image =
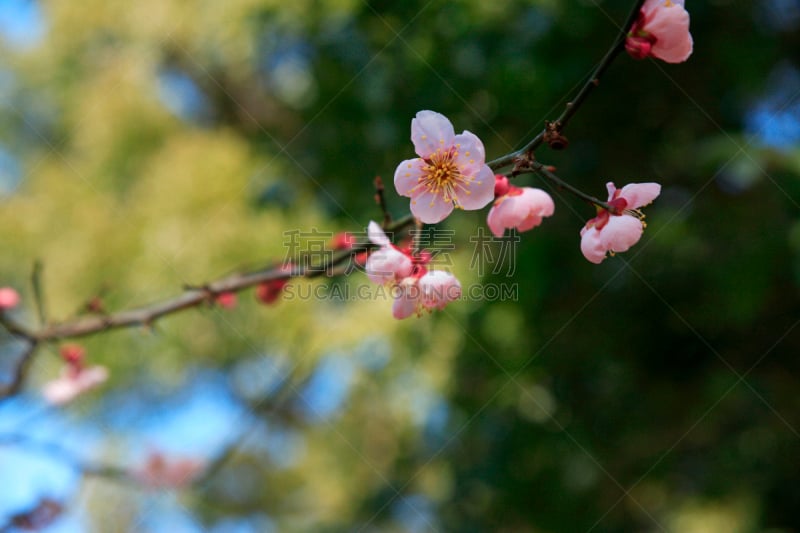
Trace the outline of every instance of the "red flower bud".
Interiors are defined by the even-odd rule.
[[[332,237],[331,244],[331,248],[336,251],[343,250],[350,250],[356,245],[357,241],[356,237],[352,233],[346,232],[341,232],[336,234]]]
[[[258,284],[256,288],[256,298],[262,303],[269,305],[275,303],[280,296],[283,289],[288,283],[288,279],[280,279]]]
[[[60,347],[60,355],[64,361],[73,366],[79,366],[82,362],[85,356],[85,349],[81,345],[75,344],[66,344]]]
[[[506,176],[497,174],[499,175],[495,175],[495,181],[494,194],[496,198],[507,194],[510,186],[509,182]]]
[[[651,55],[652,45],[652,39],[647,37],[635,36],[630,36],[626,39],[625,48],[628,54],[635,59],[640,60],[647,58]]]
[[[237,295],[233,292],[222,292],[217,295],[215,299],[215,303],[221,307],[228,309],[231,309],[235,307],[237,303]]]

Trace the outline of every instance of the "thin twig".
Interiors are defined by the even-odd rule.
[[[614,210],[608,203],[581,191],[563,180],[554,173],[550,167],[541,164],[535,161],[528,162],[529,168],[516,172],[517,175],[528,172],[534,173],[550,181],[558,187],[571,193],[581,199],[594,206],[603,208],[610,211]]]
[[[374,180],[375,194],[375,200],[383,214],[383,222],[382,227],[385,229],[391,225],[392,221],[392,217],[388,210],[384,194],[385,190],[381,176],[376,176]]]
[[[0,390],[0,399],[6,398],[17,394],[21,388],[31,364],[37,347],[37,343],[28,340],[28,344],[13,369],[13,374],[10,382]]]
[[[599,85],[600,79],[620,52],[624,49],[627,33],[639,15],[641,8],[645,0],[636,0],[624,24],[610,47],[594,71],[581,88],[579,92],[573,100],[568,103],[558,119],[547,124],[553,125],[558,133],[562,133],[567,124],[586,100],[589,94]],[[548,131],[548,125],[527,144],[520,149],[486,163],[493,170],[497,170],[513,164],[519,158],[527,154],[532,154],[543,142]]]
[[[43,269],[43,262],[38,258],[34,263],[31,276],[31,282],[35,304],[39,321],[39,326],[42,327],[47,323],[47,316],[44,298],[44,294],[42,277]]]

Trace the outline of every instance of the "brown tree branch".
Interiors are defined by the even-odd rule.
[[[106,330],[137,326],[149,326],[162,317],[211,302],[217,295],[227,292],[239,292],[250,288],[261,283],[292,278],[315,278],[324,275],[333,267],[343,263],[358,253],[368,250],[374,246],[370,243],[361,243],[348,250],[333,254],[332,258],[321,265],[298,267],[288,272],[278,267],[231,275],[205,284],[199,287],[188,288],[183,294],[148,306],[118,312],[103,316],[89,316],[66,322],[49,325],[37,330],[29,331],[16,327],[14,332],[36,342],[46,342],[81,337]],[[391,225],[388,230],[392,232],[399,232],[413,224],[413,217],[408,216]]]
[[[554,121],[546,123],[544,129],[522,148],[486,163],[493,170],[497,170],[515,163],[517,159],[526,155],[531,155],[544,142],[547,135],[553,132],[561,135],[567,124],[586,100],[589,95],[599,84],[601,77],[624,48],[627,34],[639,15],[642,6],[645,0],[636,0],[624,23],[612,44],[592,74],[584,84],[574,99],[567,103],[565,108],[559,117]]]
[[[14,321],[5,313],[0,313],[0,324],[11,334],[28,342],[28,348],[14,368],[11,382],[0,390],[0,399],[7,398],[19,392],[23,384],[37,347],[42,343],[82,337],[114,329],[141,326],[151,326],[160,318],[213,302],[217,295],[227,292],[240,292],[262,283],[291,278],[314,278],[331,273],[333,268],[344,263],[357,254],[371,249],[374,245],[368,242],[359,244],[348,250],[333,254],[329,260],[320,265],[295,267],[289,273],[278,266],[246,273],[233,274],[210,282],[198,287],[187,288],[182,294],[150,305],[105,315],[85,316],[64,322],[44,325],[38,329],[28,329]],[[409,215],[391,224],[386,231],[397,233],[414,225],[414,218]]]

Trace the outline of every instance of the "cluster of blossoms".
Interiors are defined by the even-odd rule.
[[[426,110],[418,112],[411,125],[411,136],[418,158],[402,161],[395,171],[394,182],[398,194],[411,198],[410,210],[423,223],[437,223],[447,217],[454,209],[475,210],[483,208],[494,200],[487,217],[487,225],[496,237],[501,238],[507,228],[523,232],[539,226],[545,217],[553,215],[555,208],[551,195],[538,188],[512,186],[505,175],[494,175],[486,164],[483,143],[468,130],[456,135],[453,126],[447,118],[436,112]],[[461,285],[452,274],[439,271],[428,271],[426,267],[430,256],[425,254],[414,255],[409,248],[402,249],[394,246],[377,223],[369,222],[368,237],[379,248],[370,254],[366,262],[366,274],[375,283],[388,284],[396,289],[392,315],[399,319],[420,313],[424,309],[441,309],[449,302],[461,296]],[[660,193],[660,185],[653,183],[629,184],[619,190],[609,182],[608,206],[597,206],[598,215],[587,223],[581,231],[581,250],[586,259],[594,263],[601,263],[608,253],[624,252],[640,239],[644,229],[643,216],[639,208],[652,202]]]
[[[394,300],[392,312],[395,318],[402,319],[415,314],[420,315],[423,310],[442,309],[450,302],[461,297],[461,285],[455,276],[448,272],[428,270],[427,266],[431,258],[430,254],[423,252],[415,254],[410,247],[400,248],[393,245],[385,233],[377,223],[373,221],[368,225],[368,236],[371,242],[379,247],[369,257],[366,262],[366,273],[370,280],[378,284],[390,286],[393,290]]]
[[[554,215],[554,201],[548,193],[538,188],[512,186],[505,175],[496,175],[486,163],[484,145],[476,135],[468,131],[456,134],[452,123],[441,114],[429,110],[419,111],[411,123],[411,138],[417,157],[400,162],[394,174],[394,184],[398,194],[410,198],[410,210],[419,222],[430,224],[441,222],[456,209],[479,210],[491,204],[486,222],[493,235],[501,238],[507,228],[525,232],[539,226],[545,218]],[[394,291],[393,316],[400,319],[434,309],[443,309],[448,303],[461,297],[461,286],[457,278],[448,272],[429,270],[430,253],[394,246],[378,223],[370,222],[367,237],[378,248],[370,252],[355,253],[352,258],[355,265],[364,266],[370,281],[391,287]],[[626,251],[640,240],[645,226],[640,209],[660,195],[661,187],[656,183],[631,183],[619,189],[610,181],[607,185],[609,199],[604,203],[573,190],[596,205],[597,215],[588,221],[580,231],[580,250],[588,261],[599,264],[610,254]],[[625,39],[625,50],[636,59],[652,57],[671,63],[684,62],[693,52],[693,41],[689,30],[690,18],[682,0],[645,0]],[[43,394],[50,403],[63,404],[105,381],[109,373],[103,366],[84,367],[84,350],[78,346],[66,346],[60,351],[65,364],[59,378],[44,385]],[[258,284],[254,293],[259,302],[269,305],[278,301],[295,266],[288,262],[279,268],[288,277]],[[0,286],[0,316],[16,307],[21,299],[13,288]],[[351,250],[357,245],[354,234],[342,233],[335,236],[330,245],[335,250]],[[214,303],[223,308],[235,308],[238,299],[233,291],[214,295]],[[149,469],[155,471],[164,466],[163,458],[155,457]],[[88,309],[94,312],[102,311],[102,303],[98,298]]]
[[[554,215],[555,206],[550,194],[538,188],[512,186],[505,175],[495,175],[485,161],[485,147],[476,135],[468,131],[456,134],[452,123],[441,114],[423,109],[411,121],[411,140],[418,157],[401,162],[394,173],[394,185],[399,195],[411,198],[410,211],[420,222],[430,224],[441,222],[456,209],[479,210],[491,203],[486,222],[493,235],[500,238],[508,228],[524,232],[539,226],[545,217]],[[461,295],[461,284],[451,273],[440,271],[429,271],[430,253],[413,253],[410,247],[400,248],[392,244],[381,227],[370,221],[367,238],[378,248],[370,254],[362,252],[352,258],[357,265],[364,266],[370,281],[392,287],[394,291],[393,316],[400,319],[432,309],[441,309]],[[629,184],[620,189],[608,182],[608,203],[597,207],[597,216],[588,221],[581,230],[581,251],[589,262],[599,264],[610,254],[626,251],[640,239],[645,226],[640,208],[652,202],[660,193],[660,185],[653,183]],[[684,6],[684,0],[646,0],[628,34],[625,43],[626,51],[636,59],[653,57],[672,63],[683,62],[692,54],[693,42],[689,30],[689,15]],[[256,299],[265,304],[272,304],[279,298],[289,279],[260,283],[256,289]],[[351,250],[357,241],[351,233],[336,234],[331,244],[334,250]],[[236,305],[235,293],[223,293],[216,297],[216,304],[229,308]],[[288,272],[292,265],[283,265]],[[0,309],[3,294],[0,288]]]

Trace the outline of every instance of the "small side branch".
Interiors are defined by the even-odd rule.
[[[392,217],[388,210],[385,198],[385,190],[381,176],[376,176],[374,180],[375,196],[375,200],[382,212],[383,216],[383,220],[382,227],[385,229],[391,225],[392,221]]]
[[[603,75],[615,59],[624,48],[628,32],[638,17],[645,0],[636,0],[624,24],[610,47],[592,74],[582,87],[574,99],[568,102],[564,110],[556,120],[546,123],[545,127],[541,132],[522,148],[491,161],[486,164],[493,170],[501,169],[515,163],[517,159],[533,152],[545,141],[546,136],[557,133],[560,137],[568,123],[577,112],[593,90],[598,86]]]
[[[610,211],[614,210],[608,203],[581,191],[563,180],[554,173],[551,167],[533,161],[529,163],[529,171],[535,173],[551,182],[559,188],[567,191],[590,204],[594,206],[603,208]],[[517,172],[518,174],[523,172]]]
[[[37,259],[34,263],[31,276],[31,282],[34,298],[36,308],[40,326],[44,326],[47,322],[47,315],[44,298],[44,294],[42,277],[43,271],[43,264],[41,260]]]

